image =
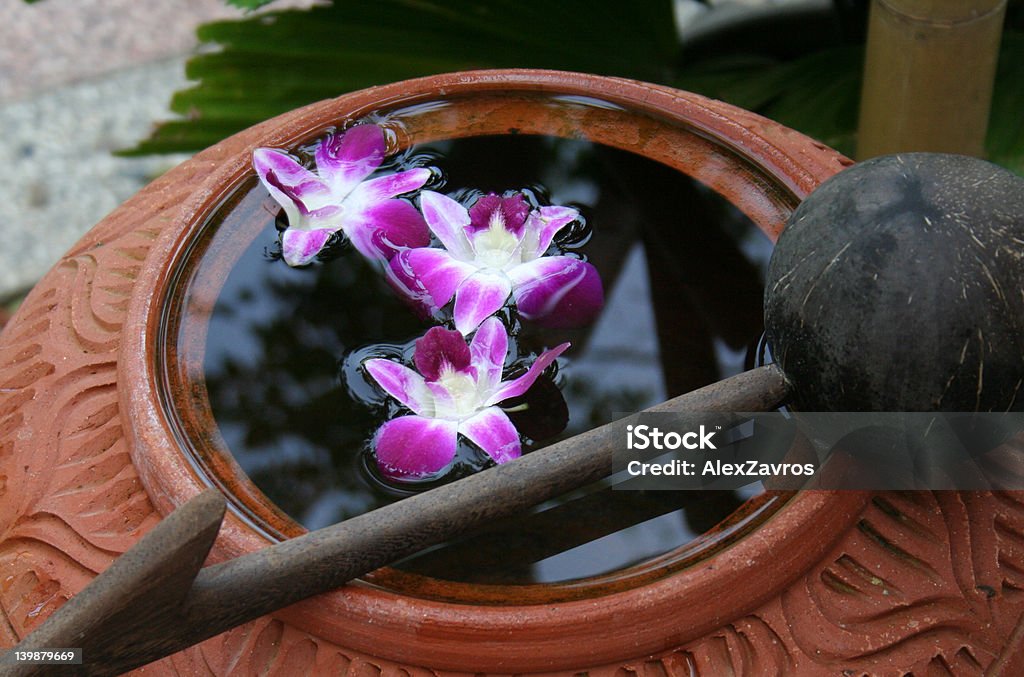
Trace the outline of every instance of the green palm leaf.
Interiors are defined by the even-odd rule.
[[[813,50],[790,61],[762,55],[758,44],[748,44],[742,53],[702,58],[680,65],[671,0],[646,0],[637,4],[608,0],[373,0],[336,0],[333,4],[305,10],[286,10],[240,20],[211,23],[199,28],[199,38],[216,49],[190,59],[185,73],[198,84],[173,96],[170,109],[183,117],[160,125],[148,139],[122,154],[134,155],[199,150],[262,120],[309,103],[366,87],[429,74],[477,68],[522,67],[550,68],[622,76],[671,85],[721,99],[762,114],[850,155],[854,152],[864,46],[846,45]],[[991,160],[1024,174],[1024,33],[1008,29],[1003,40],[987,145]],[[250,8],[265,0],[231,0]],[[787,27],[799,35],[800,26]]]
[[[426,0],[340,1],[306,11],[283,11],[242,20],[212,23],[199,28],[200,40],[219,45],[219,51],[197,56],[187,64],[186,74],[200,83],[175,95],[170,108],[185,118],[161,125],[150,138],[126,154],[195,151],[216,139],[298,106],[361,88],[434,73],[486,67],[523,67],[556,68],[663,81],[676,48],[670,0],[631,3],[570,0],[551,2],[536,0],[453,0],[433,2]]]
[[[674,83],[681,88],[702,93],[760,113],[787,126],[800,131],[850,156],[854,155],[864,54],[863,45],[850,45],[818,51],[789,62],[778,62],[750,56],[728,57],[705,61],[686,70]],[[1003,33],[986,145],[989,159],[1020,174],[1024,174],[1024,33],[1010,30]]]

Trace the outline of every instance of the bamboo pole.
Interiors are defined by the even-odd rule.
[[[872,0],[860,113],[857,157],[863,159],[883,154],[906,151],[946,152],[982,156],[988,120],[1006,0]]]

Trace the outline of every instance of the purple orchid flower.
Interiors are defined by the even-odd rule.
[[[414,413],[387,421],[377,432],[374,441],[378,466],[387,478],[416,479],[436,473],[453,461],[457,448],[457,435],[464,435],[499,464],[521,456],[520,435],[498,403],[526,393],[542,372],[570,345],[565,343],[540,355],[524,374],[510,381],[500,380],[508,346],[508,334],[499,318],[491,318],[481,324],[469,345],[460,333],[440,327],[432,328],[416,342],[414,356],[415,371],[395,361],[377,358],[365,362],[365,369],[385,391]]]
[[[483,320],[503,307],[511,294],[522,317],[548,327],[580,326],[592,320],[603,306],[603,289],[596,269],[584,261],[564,255],[545,256],[556,233],[580,216],[575,209],[562,206],[548,206],[532,210],[521,194],[503,198],[493,194],[481,197],[469,211],[450,197],[424,190],[420,195],[421,208],[427,224],[445,248],[413,248],[401,251],[391,261],[392,282],[416,304],[428,313],[435,313],[453,298],[455,327],[464,335],[470,334]]]
[[[375,124],[362,124],[324,138],[315,149],[316,172],[309,170],[284,151],[270,148],[257,148],[253,154],[253,165],[262,183],[287,214],[288,226],[281,237],[284,260],[293,267],[307,264],[319,253],[334,232],[343,231],[360,253],[369,258],[390,259],[400,247],[424,247],[429,241],[429,233],[422,217],[413,205],[395,197],[421,188],[431,177],[430,169],[417,168],[364,180],[383,163],[386,147],[383,130]]]

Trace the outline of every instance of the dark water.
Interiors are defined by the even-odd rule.
[[[519,338],[524,350],[538,352],[568,339],[574,345],[561,359],[556,381],[568,402],[569,424],[559,436],[530,443],[528,451],[737,372],[750,365],[761,327],[762,278],[771,249],[766,237],[725,201],[685,175],[634,155],[586,142],[551,138],[506,136],[468,139],[416,148],[414,153],[432,155],[445,172],[444,192],[530,188],[547,203],[574,205],[583,212],[589,233],[580,235],[579,252],[601,271],[607,305],[594,325],[580,330],[539,331],[527,328]],[[262,230],[230,272],[214,310],[206,342],[205,379],[213,414],[231,454],[263,494],[300,524],[312,530],[364,512],[400,497],[366,473],[366,444],[392,405],[359,374],[358,365],[373,344],[387,344],[394,355],[431,326],[411,313],[368,262],[346,245],[334,249],[331,260],[296,270],[276,259],[275,203],[255,185],[224,218],[224,226],[244,214],[265,219]],[[532,514],[494,525],[488,532],[404,563],[403,568],[455,580],[517,583],[566,580],[603,573],[665,553],[712,528],[758,489],[741,496],[731,492],[618,492],[600,484],[543,506]]]

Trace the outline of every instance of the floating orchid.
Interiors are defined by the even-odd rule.
[[[374,443],[378,465],[386,477],[414,479],[434,474],[449,464],[456,454],[458,434],[465,436],[499,464],[521,456],[518,431],[498,404],[526,392],[541,374],[570,344],[565,343],[540,355],[524,374],[510,381],[500,380],[508,346],[508,334],[499,318],[491,318],[482,323],[468,346],[461,333],[440,327],[432,328],[416,342],[413,361],[419,373],[397,362],[379,358],[367,360],[364,368],[385,391],[414,413],[387,421],[377,432]]]
[[[364,180],[383,163],[386,147],[383,130],[375,124],[362,124],[324,138],[315,149],[316,172],[306,169],[292,156],[278,149],[258,148],[253,152],[253,165],[262,183],[287,214],[288,226],[281,237],[284,260],[293,267],[307,264],[319,253],[333,233],[341,230],[349,237],[356,249],[366,257],[390,259],[399,247],[424,247],[429,241],[429,234],[422,217],[412,204],[395,198],[399,195],[421,188],[431,176],[431,171],[422,167]]]
[[[427,223],[445,248],[413,248],[399,252],[391,261],[393,282],[416,303],[433,314],[454,298],[454,325],[464,335],[468,335],[485,319],[503,306],[511,294],[522,317],[550,327],[580,326],[593,319],[603,306],[603,291],[596,268],[582,260],[563,255],[545,256],[556,233],[580,216],[575,209],[562,206],[547,206],[532,210],[520,193],[505,198],[493,194],[482,197],[468,210],[451,198],[432,191],[422,191],[420,198],[422,211]]]

